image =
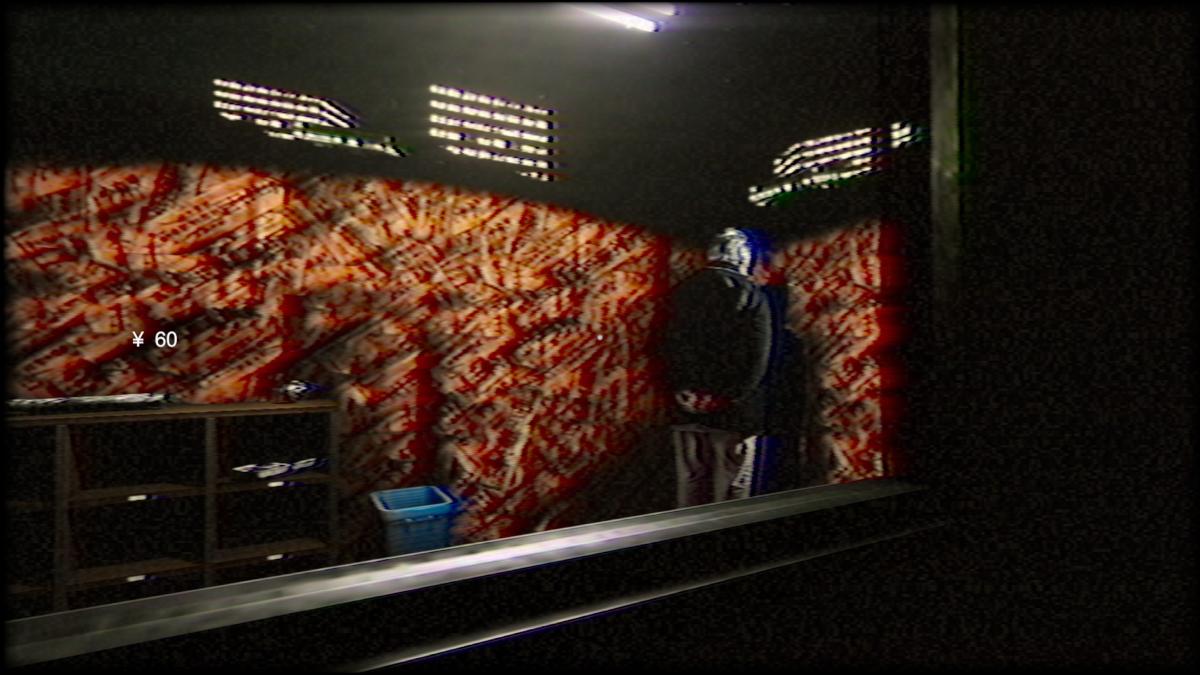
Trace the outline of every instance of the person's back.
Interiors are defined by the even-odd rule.
[[[710,266],[682,282],[673,294],[664,346],[668,377],[677,408],[677,417],[672,429],[672,442],[676,454],[678,485],[677,505],[682,507],[749,495],[759,436],[765,432],[766,415],[764,386],[772,350],[773,324],[770,301],[752,278],[758,252],[745,232],[729,228],[717,236],[709,250]]]
[[[762,433],[763,405],[761,386],[767,369],[772,335],[771,313],[765,294],[752,280],[732,270],[720,267],[707,267],[681,283],[673,294],[665,344],[668,378],[675,394],[683,396],[693,394],[700,404],[692,408],[711,412],[691,412],[681,405],[683,421],[750,434]]]

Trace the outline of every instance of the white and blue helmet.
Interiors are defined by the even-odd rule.
[[[749,276],[753,271],[755,265],[758,261],[758,253],[750,232],[734,228],[726,228],[715,236],[707,251],[707,256],[710,263],[723,263],[733,268],[741,274]]]

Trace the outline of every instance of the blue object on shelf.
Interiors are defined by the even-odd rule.
[[[370,497],[383,518],[389,555],[398,555],[447,547],[451,545],[453,519],[461,510],[461,503],[443,489],[435,486],[416,487],[372,492]]]

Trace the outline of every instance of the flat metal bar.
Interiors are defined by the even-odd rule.
[[[199,418],[218,416],[245,416],[282,415],[302,413],[315,414],[338,410],[336,402],[327,400],[308,400],[286,403],[245,402],[216,404],[169,404],[159,408],[81,412],[29,414],[8,414],[5,420],[8,425],[17,428],[63,424],[69,425]]]
[[[689,591],[750,576],[810,560],[907,536],[945,525],[944,520],[838,546],[828,547],[730,572],[651,591],[596,603],[464,636],[459,636],[431,645],[423,645],[361,661],[335,669],[335,672],[362,672],[411,663],[509,638],[571,623],[591,617],[625,609]]]
[[[312,610],[561,561],[759,522],[920,491],[925,487],[894,479],[878,479],[840,485],[829,485],[638,516],[388,558],[213,587],[7,622],[9,660],[15,665],[32,664],[206,630]]]

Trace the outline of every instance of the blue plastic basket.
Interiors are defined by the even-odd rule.
[[[453,519],[461,511],[459,502],[444,490],[434,485],[372,492],[370,496],[384,521],[388,551],[391,556],[447,547],[451,545]]]

